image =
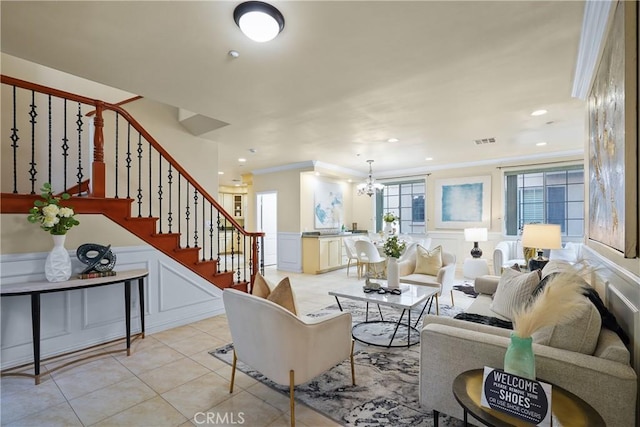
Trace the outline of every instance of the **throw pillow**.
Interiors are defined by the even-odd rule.
[[[419,245],[416,247],[416,264],[414,274],[423,274],[437,276],[438,272],[443,265],[442,256],[442,246],[437,246],[431,251]]]
[[[568,323],[545,327],[532,334],[533,342],[551,347],[558,348],[590,355],[594,353],[599,338],[601,326],[601,317],[596,307],[585,299],[585,303],[578,317]]]
[[[513,320],[513,312],[529,302],[533,291],[540,280],[539,272],[538,270],[528,273],[522,273],[512,269],[505,269],[500,279],[491,304],[489,308],[494,312],[505,317],[510,320]]]
[[[255,277],[253,286],[251,292],[252,295],[257,296],[263,298],[267,298],[271,292],[270,288],[267,283],[263,276],[258,272]]]
[[[295,315],[297,314],[295,299],[290,283],[289,278],[285,276],[271,292],[267,298],[267,300],[271,301],[279,305],[288,310]]]

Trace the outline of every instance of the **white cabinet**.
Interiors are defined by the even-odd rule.
[[[342,237],[336,236],[330,237],[307,237],[303,238],[303,272],[307,274],[316,274],[344,267],[347,263],[343,256],[342,243]]]
[[[223,193],[219,193],[218,203],[221,203],[223,208],[236,219],[243,219],[245,211],[245,194]]]

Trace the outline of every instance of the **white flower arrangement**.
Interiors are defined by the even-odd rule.
[[[389,223],[393,223],[399,220],[400,218],[401,217],[397,216],[390,212],[387,212],[387,213],[383,215],[383,221]]]
[[[71,198],[70,194],[64,193],[59,197],[54,197],[50,183],[45,183],[41,189],[42,193],[41,195],[44,200],[38,200],[34,201],[34,207],[29,210],[29,215],[27,219],[30,223],[39,223],[41,228],[53,235],[65,235],[69,229],[80,223],[74,218],[75,212],[71,207],[60,206],[60,200],[67,200]]]

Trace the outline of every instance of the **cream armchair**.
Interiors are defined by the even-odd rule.
[[[523,248],[520,240],[512,240],[510,241],[501,241],[496,246],[493,253],[493,262],[494,274],[500,276],[503,268],[507,268],[513,266],[513,264],[524,265],[525,263]]]
[[[424,274],[414,272],[416,264],[416,251],[414,251],[412,256],[399,262],[398,266],[399,268],[400,282],[403,283],[435,287],[439,288],[439,292],[435,295],[436,303],[436,313],[439,314],[439,304],[438,297],[442,294],[443,290],[449,290],[451,297],[452,305],[454,305],[453,292],[456,264],[456,259],[455,255],[446,252],[442,252],[442,257],[443,265],[435,276]]]
[[[353,386],[355,378],[351,332],[352,323],[351,314],[343,312],[314,319],[301,319],[279,305],[268,300],[232,289],[226,289],[223,293],[223,300],[234,347],[234,353],[230,389],[233,393],[236,365],[238,359],[257,370],[276,383],[290,386],[291,425],[295,426],[294,397],[294,386],[308,381],[350,357]]]

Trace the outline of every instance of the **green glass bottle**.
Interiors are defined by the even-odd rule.
[[[511,341],[504,356],[504,371],[516,375],[530,379],[536,379],[535,364],[535,359],[532,347],[532,337],[520,338],[515,332],[511,332]]]

